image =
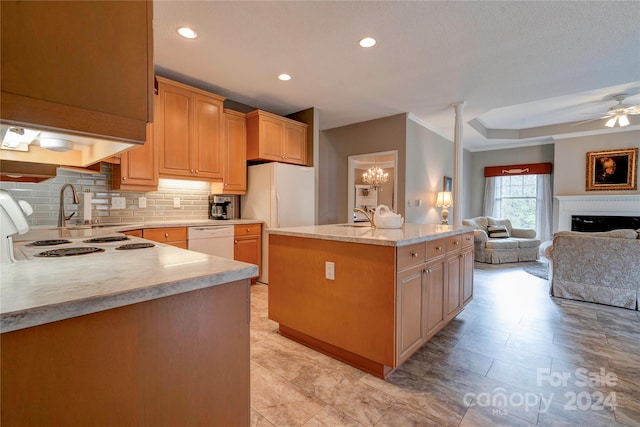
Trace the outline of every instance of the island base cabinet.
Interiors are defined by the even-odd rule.
[[[269,234],[269,318],[279,323],[280,333],[301,343],[365,370],[379,377],[385,377],[395,366],[395,247],[303,238]],[[326,278],[326,262],[334,263],[335,280]]]
[[[249,371],[249,279],[238,281],[2,334],[1,338],[1,423],[2,427],[19,426],[166,426],[191,425],[248,426],[250,418]]]

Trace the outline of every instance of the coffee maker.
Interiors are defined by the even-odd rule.
[[[237,196],[229,195],[209,195],[209,219],[218,220],[224,220],[233,219],[235,216],[235,212],[236,202]]]

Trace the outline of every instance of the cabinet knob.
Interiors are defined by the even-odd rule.
[[[418,253],[416,252],[412,252],[411,255],[413,257],[417,257],[418,255]]]
[[[224,183],[223,186],[225,186],[225,187],[229,185],[226,183]]]
[[[169,234],[167,233],[165,233],[165,238],[168,238],[169,236]]]
[[[442,247],[438,246],[437,248],[436,246],[436,251],[441,251],[442,249]]]
[[[123,179],[121,180],[126,181],[127,179],[127,177],[125,176],[121,178]]]
[[[238,241],[239,240],[234,240],[234,244],[235,242],[237,245]]]
[[[458,245],[459,243],[459,241],[454,241],[454,245]]]
[[[194,170],[192,168],[190,171],[191,174],[194,174]]]
[[[246,228],[246,231],[249,232],[250,232],[250,228]]]
[[[199,170],[196,169],[195,172],[197,175],[199,172]]]

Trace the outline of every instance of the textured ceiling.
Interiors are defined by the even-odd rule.
[[[426,126],[452,140],[455,114],[450,104],[464,100],[464,147],[477,150],[551,142],[555,135],[578,135],[621,131],[605,129],[601,120],[577,126],[563,125],[595,118],[616,103],[612,96],[623,91],[632,95],[624,103],[640,103],[640,2],[559,1],[543,2],[417,2],[383,1],[330,2],[158,1],[154,3],[154,59],[158,72],[209,89],[234,100],[283,115],[311,107],[319,108],[321,130],[406,112]],[[194,40],[181,39],[174,30],[183,24],[195,28],[200,36]],[[372,49],[361,49],[357,43],[364,36],[373,36],[378,42]],[[292,80],[284,83],[275,78],[283,71],[292,75]],[[640,129],[640,118],[636,116],[625,130]]]

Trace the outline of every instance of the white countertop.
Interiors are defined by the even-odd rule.
[[[126,251],[115,250],[116,246],[126,243],[149,241],[133,237],[129,241],[103,244],[91,244],[91,246],[106,248],[105,252],[86,255],[58,258],[32,258],[0,266],[1,281],[0,288],[0,329],[3,333],[64,319],[199,289],[257,276],[257,266],[245,263],[194,252],[155,242],[156,247]],[[72,238],[73,243],[63,246],[79,246],[83,240],[72,237],[89,237],[114,233],[114,228],[90,230],[73,230],[78,236],[58,236]],[[25,248],[24,243],[15,243],[16,254],[34,252],[36,248]],[[38,251],[49,250],[53,247],[39,247]]]
[[[91,237],[122,232],[129,230],[172,227],[185,227],[214,225],[218,226],[223,225],[232,225],[264,223],[260,220],[240,219],[234,219],[232,220],[183,220],[131,223],[105,223],[89,225],[70,225],[64,228],[60,228],[53,226],[39,226],[31,227],[29,232],[22,235],[13,235],[13,241],[16,242],[81,237]]]
[[[473,230],[469,227],[449,225],[417,224],[408,223],[397,229],[386,229],[350,224],[336,224],[270,229],[266,230],[269,234],[273,234],[309,238],[367,244],[391,246],[404,246],[458,234]]]

